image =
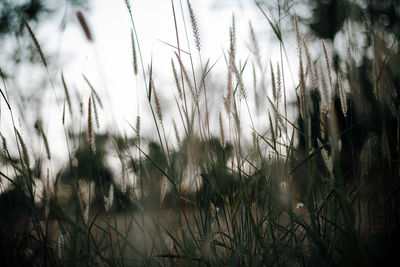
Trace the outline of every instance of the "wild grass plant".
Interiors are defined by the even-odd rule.
[[[2,261],[8,265],[36,265],[67,266],[94,265],[139,266],[143,265],[214,266],[383,266],[395,257],[400,248],[399,165],[398,47],[389,44],[392,36],[378,27],[371,33],[365,33],[373,42],[373,54],[366,50],[357,55],[351,31],[344,31],[344,39],[349,42],[346,58],[331,57],[328,43],[316,40],[319,53],[310,53],[307,37],[301,31],[296,14],[289,8],[284,17],[280,6],[276,22],[257,4],[275,35],[280,54],[278,62],[263,62],[258,38],[250,25],[252,56],[244,61],[238,57],[235,18],[228,32],[230,41],[224,52],[227,75],[223,88],[210,88],[209,78],[214,69],[209,60],[204,63],[206,51],[202,51],[201,22],[196,17],[196,11],[188,1],[171,1],[176,30],[178,13],[190,23],[191,29],[175,33],[177,38],[171,63],[171,78],[175,83],[174,99],[178,112],[173,121],[174,140],[170,136],[166,117],[158,93],[161,87],[153,77],[151,63],[145,68],[130,2],[124,1],[131,21],[133,75],[143,75],[143,85],[153,121],[156,140],[151,140],[140,133],[142,121],[139,112],[130,137],[98,131],[102,101],[91,82],[83,76],[91,91],[88,98],[79,100],[81,114],[76,114],[76,105],[71,98],[67,79],[62,73],[58,82],[49,73],[50,66],[31,27],[23,21],[38,52],[62,113],[62,124],[69,157],[61,169],[56,171],[42,168],[44,160],[51,162],[51,151],[42,122],[38,120],[35,126],[46,150],[46,159],[31,152],[25,140],[30,131],[22,132],[14,119],[14,107],[8,93],[7,79],[3,76],[2,96],[12,120],[15,142],[2,136],[3,149],[1,179],[9,184],[0,194],[0,250]],[[298,78],[290,85],[288,66],[294,62],[287,59],[287,45],[281,24],[284,18],[292,18],[298,55]],[[215,117],[210,111],[210,90],[223,90],[222,106]],[[95,42],[82,12],[78,12],[77,17],[88,41]],[[110,154],[117,158],[120,171],[117,175],[112,172],[107,161]],[[180,41],[185,39],[189,48],[194,45],[196,52],[182,50]],[[64,89],[65,97],[64,105],[56,92],[58,85]],[[293,106],[296,111],[296,119],[290,117],[288,110]],[[254,103],[250,99],[251,77],[254,89]],[[72,117],[72,126],[65,122],[65,116]],[[213,118],[220,129],[211,128]],[[77,117],[86,119],[81,127]],[[10,151],[9,147],[15,143],[17,148]],[[260,118],[265,125],[255,123]]]

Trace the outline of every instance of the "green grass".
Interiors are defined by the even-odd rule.
[[[266,18],[266,27],[272,27],[281,52],[279,62],[267,64],[269,72],[264,72],[256,35],[251,34],[252,56],[244,60],[237,55],[235,19],[229,30],[230,41],[224,52],[228,82],[221,88],[210,88],[209,76],[214,71],[208,60],[204,64],[201,35],[195,11],[189,3],[187,13],[192,29],[174,33],[197,50],[183,55],[180,43],[174,44],[177,50],[172,61],[171,81],[176,83],[175,103],[179,113],[174,115],[174,128],[167,130],[166,115],[158,98],[159,87],[155,89],[151,62],[146,71],[130,3],[125,1],[132,25],[134,75],[143,74],[143,84],[153,120],[156,141],[141,135],[139,116],[130,136],[96,132],[99,117],[97,109],[103,109],[102,101],[90,81],[83,76],[91,91],[90,97],[79,102],[89,104],[77,114],[69,95],[68,81],[63,74],[57,83],[49,73],[49,65],[31,28],[24,22],[43,63],[44,70],[54,91],[59,84],[64,88],[65,102],[56,97],[62,120],[69,157],[60,170],[44,169],[42,156],[34,156],[14,120],[15,106],[9,105],[8,80],[3,78],[2,98],[7,102],[17,145],[13,150],[8,146],[15,141],[3,139],[2,166],[9,171],[0,173],[1,179],[10,185],[0,195],[0,256],[6,265],[43,265],[60,266],[100,265],[133,266],[143,265],[216,266],[383,266],[396,256],[399,246],[400,225],[399,132],[398,88],[396,84],[398,52],[387,44],[386,32],[364,33],[376,38],[375,55],[358,58],[351,53],[336,66],[324,41],[320,46],[320,55],[310,55],[306,39],[295,24],[299,63],[298,78],[293,87],[286,82],[290,74],[284,71],[293,61],[285,60],[287,45],[281,27],[258,5]],[[219,137],[211,127],[213,117],[209,110],[207,93],[211,90],[224,90],[219,113]],[[262,100],[267,108],[259,111],[250,100],[252,81],[256,99],[263,87],[272,92]],[[45,146],[47,160],[51,162],[51,150],[56,148],[48,147],[46,132],[39,120],[36,124],[37,135]],[[120,161],[120,171],[117,175],[111,171],[107,161],[111,154]],[[80,121],[65,122],[66,116],[85,118],[86,130],[81,132]],[[91,33],[81,12],[78,18],[87,36]],[[288,118],[288,110],[292,105],[296,111],[296,120]],[[353,32],[344,31],[344,38],[350,38]],[[260,120],[266,124],[256,127],[254,122]],[[250,129],[252,136],[246,136],[245,126]],[[289,101],[291,93],[296,96],[293,104]],[[175,20],[179,9],[171,11]],[[246,80],[251,71],[254,81]],[[32,128],[24,135],[35,134]],[[167,133],[175,131],[175,139]],[[194,67],[195,58],[201,64]]]

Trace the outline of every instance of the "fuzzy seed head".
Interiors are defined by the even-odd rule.
[[[276,87],[275,76],[272,64],[272,62],[270,62],[271,74],[271,79],[272,89],[273,99],[276,104],[277,101],[277,91]]]
[[[222,114],[220,113],[219,114],[220,133],[220,137],[221,141],[220,140],[222,148],[224,149],[226,145],[225,140],[225,136],[223,124],[222,118]]]
[[[245,87],[242,75],[242,73],[237,67],[234,62],[232,62],[232,66],[233,72],[235,75],[236,80],[239,87],[240,93],[240,97],[243,99],[247,99],[247,91]]]
[[[29,33],[30,36],[38,52],[44,66],[47,68],[48,65],[47,64],[46,58],[44,57],[44,53],[43,53],[39,43],[36,37],[31,28],[27,22],[23,17],[22,20]]]
[[[311,76],[312,86],[314,89],[317,83],[315,75],[314,66],[312,62],[310,54],[308,48],[307,41],[306,41],[304,36],[301,37],[303,38],[301,38],[304,49],[304,50],[306,57],[308,69],[310,73]]]
[[[15,129],[17,135],[17,139],[19,143],[21,150],[22,150],[23,160],[27,167],[29,168],[30,164],[30,160],[28,150],[26,145],[20,133]]]
[[[79,10],[76,14],[78,20],[83,30],[88,41],[93,42],[93,40],[91,32],[86,20],[82,12],[80,11]]]
[[[277,95],[277,108],[279,104],[282,96],[282,81],[280,68],[279,61],[277,64],[277,75],[276,82],[277,86],[276,84],[277,89],[276,93]]]
[[[325,149],[327,148],[322,148],[321,152],[323,160],[327,169],[331,176],[332,173],[333,175],[333,160],[331,155],[329,155],[327,150]],[[318,143],[319,147],[322,147],[322,143],[318,140]]]
[[[88,116],[87,135],[87,140],[90,146],[92,151],[95,152],[96,150],[95,139],[93,129],[92,110],[92,102],[90,97],[89,96],[88,109]]]
[[[66,100],[67,100],[68,108],[70,112],[71,118],[73,114],[71,101],[68,88],[67,84],[64,77],[63,73],[61,73],[61,78],[65,94]]]
[[[338,75],[339,93],[339,94],[341,105],[342,112],[345,117],[347,116],[347,104],[346,95],[344,91],[340,74]]]
[[[166,176],[164,175],[161,180],[160,197],[160,205],[164,200],[166,195],[168,184],[168,180]]]
[[[37,120],[35,124],[35,127],[39,133],[40,136],[42,137],[45,148],[46,154],[48,159],[50,160],[51,158],[50,150],[47,138],[43,130],[42,124],[41,120]]]
[[[7,157],[9,153],[9,152],[6,140],[4,136],[2,134],[1,136],[2,140],[2,144],[3,152]]]
[[[187,0],[187,3],[189,11],[192,27],[193,35],[195,39],[195,44],[198,51],[200,51],[201,47],[200,36],[197,22],[196,17],[192,8],[189,0]]]
[[[236,16],[232,15],[232,25],[230,28],[230,51],[229,53],[231,57],[233,62],[235,61],[236,57],[236,28],[235,17]]]
[[[179,80],[178,73],[177,73],[175,65],[173,59],[171,59],[171,63],[173,72],[174,78],[178,93],[179,97],[182,101],[183,98],[183,95],[181,86]]]
[[[136,49],[134,37],[133,31],[131,29],[131,38],[132,48],[133,64],[134,74],[137,75],[138,71],[137,57],[136,53]]]
[[[227,93],[225,97],[224,98],[224,105],[229,118],[230,118],[231,112],[232,94],[232,73],[231,62],[228,68],[227,86]]]
[[[300,90],[300,114],[302,119],[306,118],[305,117],[306,110],[305,99],[306,90],[304,72],[303,66],[303,62],[301,48],[300,46],[299,53],[299,72]]]
[[[156,105],[156,111],[158,118],[161,123],[163,122],[163,117],[161,105],[158,97],[157,92],[155,89],[154,83],[152,79],[151,81],[152,87],[153,89],[155,105]]]
[[[176,53],[175,54],[176,56],[180,65],[183,75],[190,90],[192,94],[193,99],[196,105],[198,105],[199,97],[196,91],[191,82],[188,74],[181,60],[180,56]]]
[[[97,108],[96,103],[93,92],[92,94],[92,98],[93,108],[95,119],[96,127],[99,131],[100,126],[99,124],[99,120]]]
[[[324,115],[328,111],[329,101],[329,97],[328,88],[326,82],[325,74],[324,72],[321,64],[319,64],[320,79],[321,87],[320,87],[322,98],[322,102],[321,100],[322,106],[322,112]]]
[[[327,68],[329,81],[330,87],[332,92],[332,77],[330,64],[328,55],[325,43],[326,42],[322,41],[323,49],[324,54]]]
[[[141,122],[141,118],[142,117],[138,116],[136,118],[136,124],[135,131],[138,137],[139,135],[140,137]]]

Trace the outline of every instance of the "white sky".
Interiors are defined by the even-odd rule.
[[[90,12],[84,12],[94,38],[94,43],[90,43],[86,40],[82,30],[77,23],[68,23],[63,35],[59,33],[60,18],[55,18],[55,22],[37,29],[37,37],[44,51],[57,52],[59,57],[48,59],[57,61],[55,68],[50,70],[58,98],[62,100],[64,96],[59,73],[63,71],[70,90],[74,88],[78,91],[84,104],[83,112],[85,116],[79,117],[79,105],[75,101],[75,113],[72,123],[68,113],[65,121],[86,129],[87,111],[87,103],[90,91],[82,77],[82,73],[91,81],[105,104],[104,110],[100,110],[100,131],[111,130],[122,134],[135,135],[126,122],[134,125],[137,114],[137,99],[139,98],[140,111],[143,133],[154,137],[154,123],[150,115],[141,72],[136,79],[133,74],[130,32],[132,28],[128,12],[123,1],[92,0]],[[197,17],[202,43],[202,52],[203,64],[210,58],[210,64],[217,62],[211,78],[210,88],[219,92],[210,102],[217,118],[219,110],[223,112],[222,97],[226,89],[226,68],[223,52],[229,48],[229,28],[232,22],[232,14],[235,14],[237,33],[238,58],[244,61],[250,54],[249,50],[250,40],[249,21],[251,21],[258,39],[262,57],[263,65],[267,66],[266,76],[267,89],[270,89],[270,76],[269,63],[271,59],[275,67],[279,56],[279,43],[273,36],[271,28],[252,0],[233,1],[191,0],[192,6]],[[175,50],[157,40],[161,40],[176,46],[175,29],[170,0],[142,0],[132,2],[133,16],[142,52],[145,69],[152,61],[154,82],[161,101],[169,137],[175,139],[170,122],[176,118],[178,125],[180,121],[176,111],[176,105],[173,97],[176,92],[170,61],[174,56]],[[43,104],[45,122],[51,147],[58,147],[54,154],[63,154],[66,139],[62,133],[61,121],[62,107],[54,109],[51,101]],[[182,50],[188,50],[179,1],[174,0]],[[192,53],[197,67],[198,54],[195,48],[186,2],[182,0]],[[249,94],[249,103],[253,106],[251,65],[248,65],[245,81]],[[288,92],[294,90],[290,78],[290,74],[286,68]],[[45,98],[54,101],[54,90],[50,89]],[[295,49],[288,49],[289,59],[295,55]],[[183,57],[184,63],[189,70],[189,57]],[[249,124],[243,123],[244,130],[250,132]],[[217,3],[227,3],[218,8],[212,8]],[[72,98],[76,99],[75,94],[70,92]],[[298,69],[294,63],[292,70]],[[6,122],[2,122],[2,130],[5,126]],[[261,124],[266,124],[264,119]],[[219,133],[217,127],[215,133]],[[265,116],[267,111],[263,110]],[[297,74],[293,73],[296,79]]]
[[[82,80],[82,72],[88,77],[104,99],[109,99],[114,115],[105,110],[117,123],[120,129],[124,129],[124,118],[133,124],[137,113],[137,93],[140,100],[140,112],[144,119],[148,111],[148,105],[146,101],[144,83],[140,73],[136,79],[133,75],[130,33],[131,27],[130,19],[123,1],[95,1],[93,8],[87,15],[87,19],[93,33],[95,41],[93,45],[89,44],[85,39],[81,29],[72,25],[68,26],[64,35],[60,53],[72,54],[72,62],[68,62],[65,74],[69,80],[87,89]],[[240,6],[239,1],[231,1],[231,5],[225,5],[219,9],[211,9],[215,1],[211,0],[191,1],[198,20],[202,45],[203,64],[209,57],[211,63],[218,62],[213,72],[222,87],[218,90],[224,90],[226,82],[226,68],[223,53],[229,46],[229,30],[232,14],[235,13],[238,41],[239,58],[244,61],[249,55],[249,21],[251,20],[259,39],[265,65],[269,64],[269,59],[276,57],[278,42],[267,42],[271,37],[271,29],[252,1],[242,1]],[[132,10],[143,57],[144,65],[146,70],[152,60],[155,85],[158,90],[166,118],[175,116],[169,113],[169,106],[176,106],[172,96],[176,93],[170,61],[174,56],[175,50],[157,40],[161,40],[176,46],[175,29],[170,1],[162,0],[133,1]],[[184,32],[179,2],[174,0],[182,49],[188,50]],[[188,13],[186,6],[186,1],[182,1],[188,29],[190,45],[194,60],[198,59],[194,44]],[[143,126],[146,132],[150,132],[154,125],[152,121],[147,122]],[[185,65],[189,68],[189,62],[188,57],[183,57]],[[250,92],[252,82],[251,78],[248,82]],[[82,95],[87,98],[87,94]]]

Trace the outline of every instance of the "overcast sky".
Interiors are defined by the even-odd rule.
[[[148,105],[144,96],[144,85],[142,76],[134,77],[132,67],[132,59],[130,33],[132,27],[128,13],[123,1],[93,1],[92,11],[86,15],[95,40],[92,45],[85,40],[82,30],[74,25],[69,26],[64,33],[61,48],[61,54],[71,55],[71,60],[65,66],[65,73],[72,82],[83,86],[81,73],[85,73],[106,100],[110,99],[114,114],[106,113],[114,117],[113,122],[117,121],[120,129],[124,129],[125,119],[133,123],[137,113],[137,96],[139,97],[140,113],[145,117],[148,112]],[[267,42],[271,39],[271,29],[260,12],[252,1],[225,1],[227,4],[217,5],[215,0],[191,1],[198,21],[202,48],[203,64],[209,58],[211,63],[217,63],[213,71],[221,85],[225,85],[226,67],[223,52],[229,48],[229,29],[234,13],[236,21],[239,57],[244,61],[250,54],[249,20],[251,21],[259,39],[265,65],[269,64],[270,59],[276,58],[276,54],[279,42]],[[176,45],[175,29],[171,5],[171,1],[151,0],[133,2],[132,9],[143,57],[145,69],[153,62],[154,80],[162,101],[166,118],[175,114],[169,114],[170,105],[175,106],[173,96],[176,92],[170,62],[176,50],[160,41]],[[182,49],[188,51],[179,1],[174,1]],[[182,0],[184,14],[188,30],[191,49],[194,59],[198,59],[194,44],[186,2]],[[145,131],[152,129],[153,124],[149,122],[144,127]],[[185,62],[189,68],[189,61],[187,56]],[[248,83],[253,84],[250,79]]]
[[[104,110],[99,110],[100,124],[100,131],[112,130],[116,133],[134,135],[127,122],[134,125],[138,110],[142,119],[143,135],[154,135],[154,123],[149,114],[149,106],[146,99],[144,83],[141,72],[136,78],[133,74],[131,40],[130,33],[132,26],[124,1],[103,1],[90,1],[90,11],[83,11],[94,37],[93,44],[87,41],[78,23],[69,23],[63,33],[59,32],[61,17],[55,17],[52,23],[37,28],[37,36],[45,52],[53,53],[57,51],[57,56],[50,59],[55,63],[50,71],[56,86],[57,97],[62,100],[64,95],[60,80],[60,72],[63,71],[68,85],[79,93],[84,105],[85,114],[90,91],[82,77],[82,73],[89,79],[98,92],[105,105]],[[218,112],[223,111],[222,97],[225,93],[227,72],[224,55],[229,47],[229,29],[234,13],[236,22],[238,59],[243,62],[248,58],[252,61],[249,47],[251,42],[249,27],[250,20],[260,45],[263,65],[269,67],[270,60],[276,65],[279,55],[279,43],[273,36],[271,28],[252,0],[233,1],[198,0],[191,3],[198,21],[201,41],[203,64],[210,58],[210,64],[216,63],[209,80],[209,90],[214,90],[214,95],[210,94],[211,111],[214,117],[218,117]],[[155,86],[161,100],[168,136],[174,139],[171,123],[172,119],[179,120],[174,99],[176,92],[171,66],[171,58],[175,58],[175,49],[162,42],[176,45],[175,28],[171,5],[171,1],[163,0],[132,1],[132,11],[142,53],[145,70],[152,61]],[[49,138],[61,152],[65,141],[60,123],[62,108],[49,108],[51,104],[49,100],[40,106],[45,110],[44,119]],[[183,50],[189,50],[186,40],[180,1],[174,0],[180,41]],[[195,63],[195,67],[199,68],[198,55],[195,48],[186,1],[182,0],[183,8],[191,49]],[[252,72],[249,64],[245,74],[245,80],[249,93],[249,104],[254,107]],[[87,116],[78,117],[78,103],[75,103],[75,116],[72,122],[67,114],[66,121],[75,125],[79,124],[82,129],[86,129]],[[294,56],[292,69],[296,69],[295,49],[288,48],[289,59]],[[250,131],[249,123],[244,119],[243,126],[245,131]],[[49,89],[47,97],[54,100],[54,91]],[[183,56],[184,65],[189,68],[189,58]],[[292,82],[288,81],[288,90],[293,90]],[[266,77],[270,77],[270,70],[266,68]],[[27,73],[26,80],[28,81],[31,74]],[[267,89],[271,87],[267,78]],[[267,111],[263,109],[263,114],[267,116]],[[74,13],[78,9],[69,11]],[[215,134],[219,128],[215,127]]]

